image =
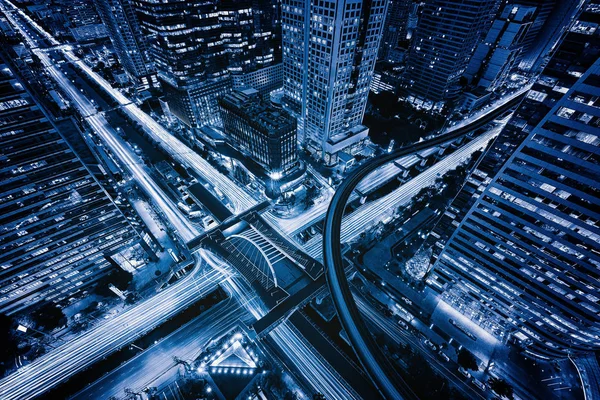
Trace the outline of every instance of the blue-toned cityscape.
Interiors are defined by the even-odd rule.
[[[56,399],[107,400],[470,400],[600,400],[600,0],[0,0],[0,400]]]

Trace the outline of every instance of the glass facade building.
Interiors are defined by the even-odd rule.
[[[121,64],[133,82],[139,83],[142,88],[147,88],[156,84],[156,75],[154,66],[150,60],[148,40],[143,33],[136,12],[133,0],[95,0],[98,12],[107,29],[110,38],[118,58]]]
[[[12,73],[5,65],[0,65],[0,185],[2,189],[0,196],[0,312],[12,314],[45,302],[60,302],[89,287],[112,269],[110,256],[140,240],[139,236],[102,187],[61,135],[48,120],[33,99],[28,95]]]
[[[327,0],[284,0],[282,7],[282,20],[284,107],[298,118],[303,143],[327,164],[335,164],[339,151],[351,148],[367,137],[368,129],[361,125],[364,113],[383,28],[387,6],[387,0],[345,0],[341,1]]]
[[[461,88],[459,81],[465,71],[476,45],[485,35],[498,8],[498,0],[475,0],[471,1],[457,0],[430,0],[424,4],[414,36],[412,40],[407,63],[407,90],[409,95],[421,101],[438,102],[455,98],[460,94]]]
[[[430,237],[434,248],[434,265],[427,278],[429,286],[440,292],[445,300],[498,337],[517,341],[531,353],[542,357],[575,354],[600,348],[600,218],[598,211],[600,196],[600,47],[597,14],[589,4],[588,9],[573,23],[563,41],[507,126],[487,152]]]
[[[277,3],[269,1],[256,3],[250,0],[239,1],[195,0],[136,0],[143,27],[153,38],[151,42],[151,51],[171,112],[188,127],[201,127],[208,124],[221,125],[219,114],[218,98],[230,92],[233,84],[231,75],[249,73],[276,63],[279,59],[276,28],[269,23],[278,24]]]

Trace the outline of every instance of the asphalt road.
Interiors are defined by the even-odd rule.
[[[191,321],[157,343],[87,387],[72,397],[74,399],[107,399],[113,396],[123,396],[127,388],[139,392],[149,386],[157,387],[172,376],[171,370],[177,366],[172,357],[193,361],[201,352],[210,339],[229,331],[241,323],[253,321],[252,317],[236,299],[229,298]]]
[[[339,186],[331,202],[325,219],[323,235],[323,254],[329,288],[340,320],[360,361],[375,384],[386,398],[393,399],[412,398],[414,396],[405,382],[399,381],[388,361],[375,342],[360,315],[351,293],[344,271],[344,264],[341,252],[341,227],[346,205],[351,194],[359,183],[370,173],[383,165],[401,157],[430,148],[460,137],[490,122],[502,113],[519,103],[522,98],[522,94],[502,106],[492,110],[482,119],[434,138],[401,148],[389,154],[367,162],[351,173]]]

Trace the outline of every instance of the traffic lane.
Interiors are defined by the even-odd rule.
[[[254,318],[235,300],[230,299],[225,303],[217,305],[204,314],[188,323],[146,350],[75,395],[72,399],[99,399],[122,395],[126,387],[137,391],[149,386],[158,386],[156,379],[160,380],[172,368],[177,365],[173,362],[173,357],[177,357],[187,360],[192,360],[194,356],[202,351],[204,345],[212,338],[233,328],[239,323],[246,323]]]
[[[329,364],[333,366],[344,380],[349,383],[358,394],[364,398],[379,398],[379,395],[369,380],[360,369],[357,369],[355,364],[348,359],[339,348],[335,347],[321,332],[316,329],[306,316],[299,312],[294,312],[288,319],[294,326],[311,344],[325,359]]]
[[[95,361],[127,344],[148,330],[175,314],[212,290],[218,281],[224,277],[221,273],[213,271],[205,275],[206,280],[198,284],[191,280],[194,276],[193,272],[185,279],[145,301],[133,307],[94,329],[46,354],[12,374],[0,380],[0,395],[5,399],[16,399],[21,400],[38,396],[67,379],[74,374],[85,369]]]
[[[379,313],[364,299],[359,295],[355,295],[354,297],[364,318],[376,326],[391,339],[398,344],[408,345],[419,351],[421,355],[430,361],[429,365],[439,374],[449,380],[465,395],[469,398],[475,398],[488,399],[483,393],[468,383],[463,376],[456,373],[458,367],[455,363],[451,363],[455,369],[448,368],[447,363],[442,361],[439,355],[434,353],[419,340],[413,336],[410,332],[403,329],[388,318]]]

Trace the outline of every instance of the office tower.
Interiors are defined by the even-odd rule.
[[[260,98],[258,91],[251,89],[236,90],[220,99],[221,115],[224,129],[230,143],[237,149],[262,166],[272,179],[279,179],[298,166],[297,141],[297,120],[285,112],[276,108]]]
[[[145,31],[152,36],[151,45],[151,54],[171,111],[180,121],[189,127],[199,127],[208,124],[219,124],[217,98],[229,92],[231,87],[231,79],[227,70],[227,57],[221,36],[221,29],[216,1],[172,0],[167,1],[149,0],[139,0],[137,4],[140,20]]]
[[[398,58],[397,54],[399,45],[407,43],[408,39],[408,22],[412,5],[412,0],[390,0],[388,6],[378,57],[378,61],[396,61]]]
[[[556,0],[520,0],[515,2],[523,6],[528,6],[536,8],[532,23],[526,35],[523,40],[522,58],[528,53],[530,52],[535,45],[535,41],[553,9],[556,7]]]
[[[416,31],[412,39],[407,64],[407,90],[411,100],[416,99],[417,105],[425,101],[428,108],[430,104],[455,98],[460,94],[461,86],[459,81],[463,74],[478,42],[484,37],[497,10],[498,0],[476,0],[472,1],[454,0],[428,0],[424,5]]]
[[[464,76],[476,86],[492,91],[503,85],[511,72],[515,68],[524,46],[523,42],[527,35],[535,15],[536,8],[509,3],[504,8],[498,17],[494,21],[483,41],[479,43],[466,69]]]
[[[434,241],[433,268],[426,279],[429,286],[441,293],[443,299],[501,339],[517,341],[531,353],[542,357],[567,355],[600,348],[600,221],[598,213],[600,177],[600,41],[594,32],[598,29],[597,14],[584,12],[574,24],[517,111],[451,205],[430,237]]]
[[[569,25],[574,16],[578,14],[584,2],[580,0],[520,0],[520,4],[535,6],[538,10],[538,14],[532,28],[532,32],[526,40],[522,59],[519,66],[521,69],[535,73],[539,72],[543,67],[547,61],[557,43],[564,32],[565,27]]]
[[[147,39],[142,31],[137,17],[133,0],[96,0],[96,7],[99,14],[107,29],[110,38],[118,58],[123,68],[129,76],[132,81],[138,83],[140,87],[145,89],[156,84],[156,75],[154,67],[150,60],[149,49]]]
[[[112,269],[110,256],[139,240],[137,233],[61,135],[46,118],[34,100],[27,94],[6,65],[1,65],[0,72],[0,188],[0,312],[12,314],[48,301],[59,302],[87,289]]]
[[[281,27],[279,16],[280,12],[278,1],[234,0],[228,0],[219,2],[219,19],[222,29],[222,37],[228,57],[228,70],[231,75],[234,88],[240,88],[251,87],[259,91],[262,96],[266,98],[271,91],[281,88],[282,84],[281,45],[280,33]]]
[[[278,59],[276,44],[278,35],[273,27],[268,26],[268,21],[275,23],[279,20],[272,15],[277,10],[275,1],[258,2],[255,6],[252,0],[201,0],[140,0],[136,2],[142,26],[146,32],[152,36],[151,51],[171,112],[188,127],[195,128],[209,124],[220,125],[218,98],[230,92],[232,87],[232,75],[247,75],[276,63]],[[260,81],[258,86],[262,92],[266,92],[272,83]],[[272,80],[276,79],[276,70],[273,75],[266,77]],[[247,82],[252,80],[258,77],[248,77]]]
[[[329,166],[337,163],[337,153],[343,150],[353,151],[368,134],[368,128],[361,126],[386,13],[387,0],[345,0],[341,1],[327,0],[283,0],[282,16],[284,79],[284,107],[299,119],[303,142],[310,151]]]

